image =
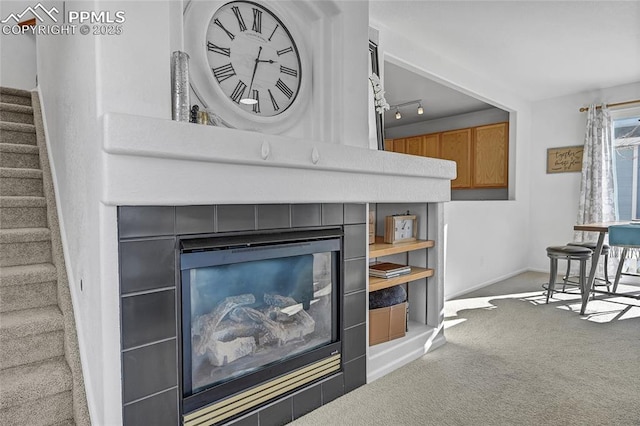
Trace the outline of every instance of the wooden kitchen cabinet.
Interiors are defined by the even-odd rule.
[[[440,158],[440,134],[437,133],[433,134],[423,135],[423,147],[424,145],[423,155],[427,157]]]
[[[404,138],[401,138],[397,139],[393,139],[393,147],[392,151],[400,153],[406,153],[406,139]]]
[[[424,151],[423,135],[405,138],[405,153],[407,154],[420,156],[424,156]]]
[[[451,182],[451,189],[457,189],[470,188],[472,172],[471,168],[472,164],[472,133],[471,128],[463,129],[445,132],[441,133],[440,142],[440,158],[455,161],[457,165],[457,178]]]
[[[475,188],[499,188],[508,186],[508,123],[499,123],[474,128],[473,149],[473,162],[472,185]]]

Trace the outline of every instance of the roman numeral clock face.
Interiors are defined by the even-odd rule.
[[[275,117],[283,113],[296,102],[302,81],[302,73],[300,56],[296,43],[283,23],[274,13],[259,4],[242,1],[235,1],[222,6],[215,12],[208,25],[206,33],[206,57],[215,83],[234,107],[239,108],[256,117]]]

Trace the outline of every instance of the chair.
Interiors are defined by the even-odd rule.
[[[592,250],[586,247],[566,245],[564,246],[556,246],[546,247],[547,255],[550,259],[550,274],[547,292],[546,303],[548,304],[550,296],[554,293],[555,282],[557,275],[557,263],[559,259],[568,261],[575,260],[580,262],[579,282],[581,294],[584,290],[584,286],[586,281],[586,264],[593,254]]]
[[[596,281],[604,281],[604,285],[607,287],[607,291],[610,291],[610,286],[613,284],[609,281],[608,272],[608,260],[610,248],[608,245],[604,244],[602,247],[601,254],[604,259],[604,278],[596,278]],[[566,245],[571,246],[575,246],[584,247],[590,249],[594,253],[597,247],[597,242],[571,242]],[[573,283],[569,280],[569,276],[571,264],[570,258],[567,262],[567,267],[566,274],[564,278],[563,292],[567,283]]]

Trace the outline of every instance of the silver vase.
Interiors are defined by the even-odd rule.
[[[189,78],[189,57],[187,53],[180,51],[174,51],[172,54],[171,67],[172,89],[172,120],[181,121],[189,122],[190,114]]]

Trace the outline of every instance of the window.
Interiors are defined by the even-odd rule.
[[[639,195],[640,181],[640,166],[639,155],[640,151],[639,147],[640,143],[640,111],[636,114],[622,118],[614,118],[614,164],[616,175],[618,213],[620,220],[628,220],[640,218],[640,199]]]

